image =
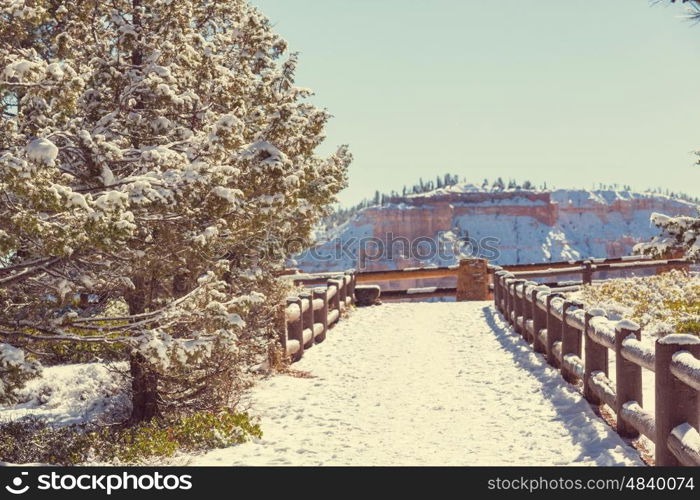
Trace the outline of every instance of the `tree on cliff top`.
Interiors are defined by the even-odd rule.
[[[286,55],[287,43],[271,31],[270,22],[244,0],[116,0],[112,1],[6,0],[0,6],[0,259],[0,399],[11,399],[16,388],[39,367],[27,354],[37,342],[96,342],[128,351],[133,379],[133,420],[152,418],[164,409],[187,407],[226,399],[225,390],[211,380],[241,367],[249,357],[269,347],[273,303],[265,305],[264,295],[277,290],[270,273],[287,257],[284,245],[269,245],[262,252],[260,242],[309,237],[316,218],[346,184],[346,170],[351,158],[345,147],[326,159],[313,154],[322,141],[329,114],[306,101],[311,92],[293,85],[297,55]],[[81,315],[72,304],[79,293],[126,300],[129,313],[115,321]],[[245,327],[245,316],[265,317],[268,330]]]

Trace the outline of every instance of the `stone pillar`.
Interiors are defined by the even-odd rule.
[[[484,301],[489,299],[489,293],[488,262],[486,259],[464,259],[459,262],[457,285],[456,301]]]

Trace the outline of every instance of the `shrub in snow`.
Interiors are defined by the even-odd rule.
[[[121,464],[152,464],[156,460],[172,457],[177,451],[196,452],[214,448],[224,448],[262,437],[260,427],[245,413],[238,413],[227,409],[215,412],[198,412],[186,417],[178,418],[157,419],[128,428],[113,426],[95,428],[85,424],[77,424],[59,427],[51,425],[44,420],[32,417],[18,421],[0,424],[0,461],[18,464],[26,463],[70,466],[90,462]]]
[[[12,0],[0,5],[0,256],[0,341],[21,348],[37,342],[93,342],[123,350],[130,358],[133,383],[133,420],[149,419],[167,409],[190,410],[225,402],[232,388],[241,386],[245,365],[270,348],[274,338],[274,308],[281,293],[273,275],[290,252],[281,242],[294,238],[299,245],[307,243],[316,219],[344,185],[350,156],[345,146],[325,159],[315,155],[330,114],[306,101],[311,92],[294,85],[296,55],[286,55],[287,43],[272,32],[269,21],[244,0],[208,1],[131,0],[124,2],[27,2]],[[99,311],[108,300],[122,298],[128,306],[128,314],[115,317]],[[76,297],[98,297],[97,305],[76,307]]]
[[[0,343],[0,403],[11,403],[17,401],[17,392],[24,384],[28,380],[39,374],[41,366],[38,362],[26,359],[23,351],[6,343]]]
[[[587,308],[601,308],[613,319],[629,319],[640,325],[645,335],[657,336],[673,333],[689,333],[700,335],[700,279],[692,277],[681,271],[674,270],[656,276],[613,279],[602,283],[585,286],[581,291],[574,294],[576,299],[584,303]]]

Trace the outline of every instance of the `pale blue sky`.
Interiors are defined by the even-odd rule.
[[[653,5],[645,0],[252,0],[275,23],[275,29],[289,41],[290,49],[301,52],[297,83],[317,91],[313,101],[333,114],[323,152],[348,142],[356,159],[350,169],[350,186],[339,196],[344,204],[353,203],[379,189],[386,191],[451,171],[479,183],[485,178],[508,177],[563,187],[590,187],[598,182],[628,184],[638,188],[657,186],[700,196],[700,167],[694,167],[692,151],[700,148],[700,26],[681,19],[685,9],[674,5]]]

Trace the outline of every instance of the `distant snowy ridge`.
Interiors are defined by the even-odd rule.
[[[297,256],[293,262],[305,271],[345,269],[353,267],[368,269],[398,269],[417,266],[454,264],[463,256],[480,255],[498,264],[515,264],[577,259],[590,257],[601,258],[628,255],[636,243],[650,240],[659,231],[650,221],[652,214],[697,215],[699,206],[692,202],[652,192],[560,189],[551,191],[517,190],[487,191],[467,182],[440,188],[429,192],[390,198],[383,204],[361,209],[349,220],[337,226],[318,231],[316,247]],[[403,252],[400,245],[388,253],[391,242],[401,238],[413,242],[419,239],[429,240],[433,243],[424,243],[425,252]],[[376,258],[377,250],[367,243],[371,237],[382,242],[384,254]],[[473,243],[465,248],[457,243],[467,240]]]

